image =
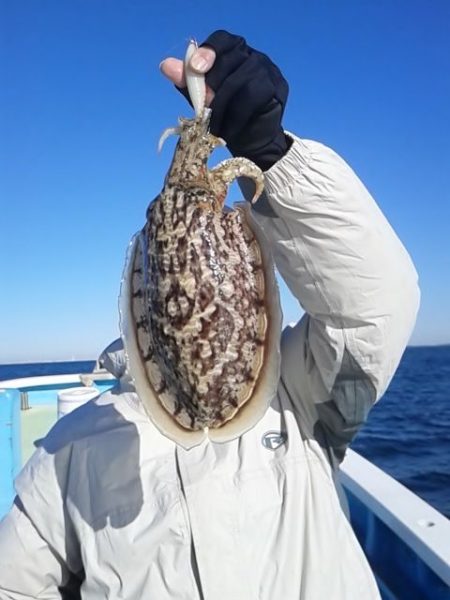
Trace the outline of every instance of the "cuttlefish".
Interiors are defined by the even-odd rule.
[[[196,47],[191,41],[185,57],[185,68],[188,91],[196,114],[192,119],[180,118],[178,126],[163,132],[162,141],[170,134],[178,135],[174,156],[160,193],[148,208],[145,225],[130,244],[122,283],[120,301],[121,331],[126,353],[128,369],[138,395],[152,421],[163,434],[186,448],[198,445],[207,437],[214,442],[226,442],[241,435],[253,427],[264,414],[276,393],[279,376],[279,345],[281,322],[279,294],[267,240],[255,221],[250,203],[241,203],[230,209],[224,205],[229,185],[238,177],[250,177],[255,183],[254,202],[264,188],[264,176],[260,169],[246,158],[230,158],[209,169],[206,163],[213,149],[226,143],[209,132],[211,110],[205,106],[205,79],[190,70],[189,61]]]

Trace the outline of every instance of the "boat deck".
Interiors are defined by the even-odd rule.
[[[35,442],[44,437],[57,419],[57,409],[56,402],[52,404],[45,404],[33,406],[26,410],[21,410],[21,456],[22,464],[26,463],[36,449]]]

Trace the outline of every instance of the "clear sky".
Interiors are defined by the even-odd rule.
[[[301,136],[322,141],[335,149],[350,163],[369,188],[412,255],[420,275],[423,300],[412,344],[449,343],[450,333],[450,1],[382,0],[299,0],[295,1],[235,0],[207,2],[202,0],[0,0],[1,75],[0,186],[0,362],[33,361],[96,358],[103,346],[118,335],[117,299],[126,248],[131,235],[142,226],[148,202],[159,192],[175,141],[168,142],[160,156],[155,150],[161,130],[175,124],[178,116],[191,114],[184,100],[158,72],[158,63],[168,55],[183,56],[189,36],[200,40],[219,27],[245,36],[250,44],[267,53],[282,69],[291,86],[284,126]],[[285,321],[296,320],[301,311],[282,287]]]

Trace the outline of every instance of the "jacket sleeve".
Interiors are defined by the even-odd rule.
[[[17,478],[15,483],[17,494],[13,507],[0,523],[0,600],[23,600],[27,599],[44,600],[53,600],[64,597],[64,591],[73,587],[76,577],[72,574],[79,572],[79,561],[70,558],[78,555],[74,548],[76,542],[65,515],[65,508],[61,494],[63,466],[58,477],[55,468],[54,457],[40,447],[25,466]],[[62,457],[63,462],[67,462],[66,457]]]
[[[60,598],[58,587],[64,578],[65,567],[59,558],[52,550],[48,543],[42,538],[26,513],[18,498],[17,498],[11,510],[0,523],[0,600],[51,599]]]
[[[293,143],[287,154],[266,173],[265,195],[255,205],[254,216],[270,241],[277,269],[305,311],[305,315],[295,327],[287,327],[282,338],[282,382],[301,415],[306,435],[323,440],[338,461],[342,459],[346,448],[366,418],[370,408],[385,391],[397,367],[413,328],[419,304],[417,275],[408,254],[367,190],[352,170],[335,152],[317,142],[301,140],[293,136]]]

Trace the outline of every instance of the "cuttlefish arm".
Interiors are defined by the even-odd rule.
[[[178,127],[171,127],[173,128],[168,128],[164,130],[159,139],[158,146],[158,152],[161,152],[163,146],[166,139],[172,135],[179,135],[180,133],[180,128]]]

